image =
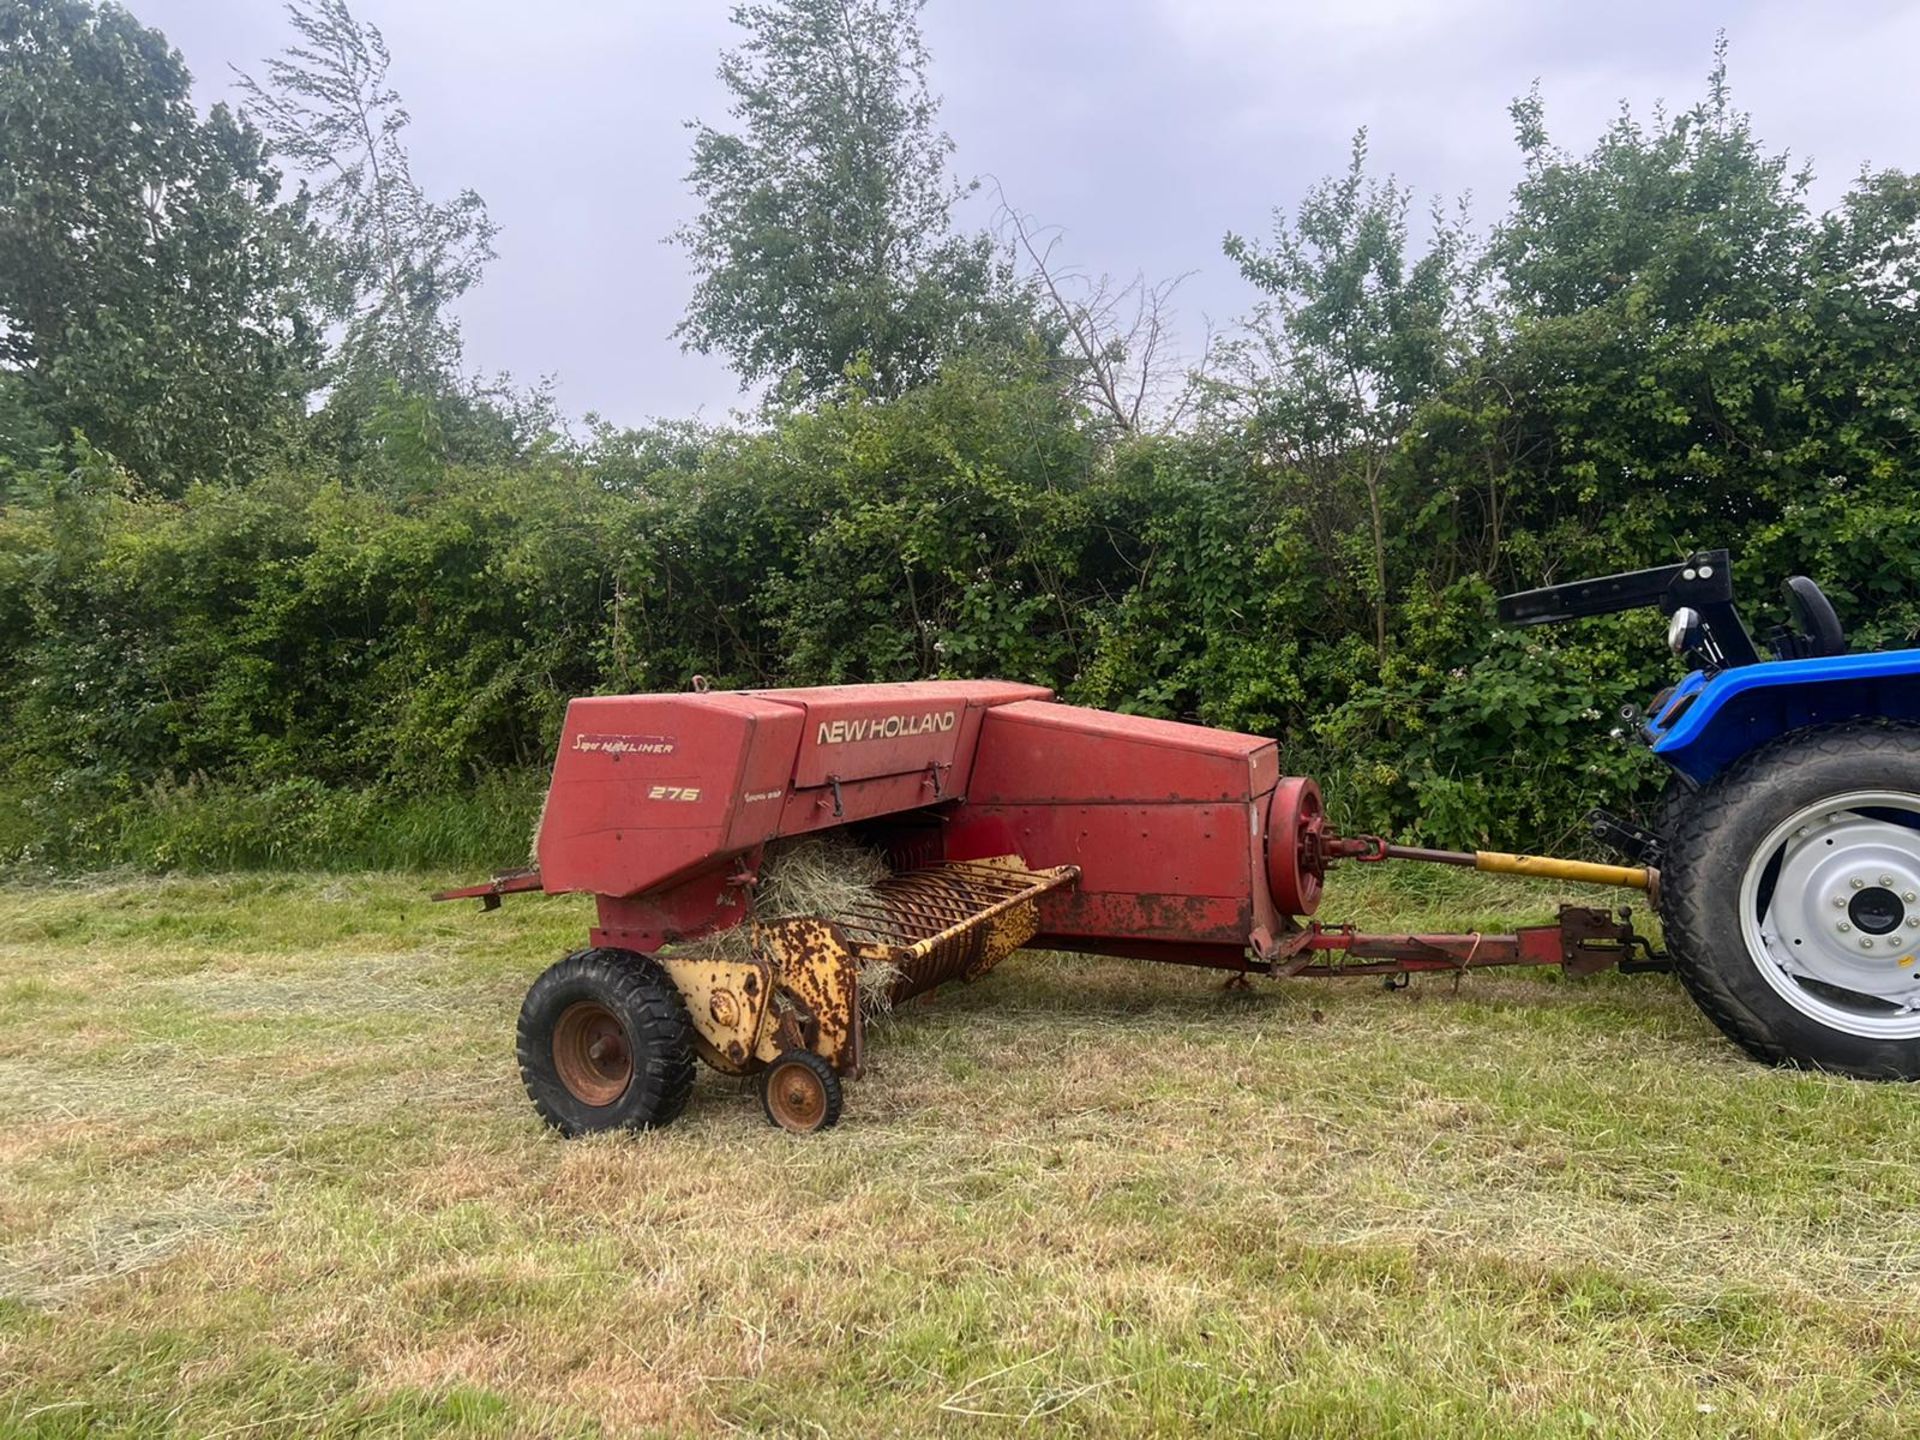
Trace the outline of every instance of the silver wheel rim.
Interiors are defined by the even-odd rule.
[[[1775,827],[1749,860],[1742,878],[1739,907],[1743,939],[1760,977],[1795,1010],[1834,1030],[1872,1040],[1906,1040],[1920,1037],[1920,794],[1856,790],[1805,807]]]

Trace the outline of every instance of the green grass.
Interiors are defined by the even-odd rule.
[[[255,870],[345,872],[432,869],[487,870],[525,858],[548,781],[544,770],[490,773],[457,794],[407,795],[372,789],[331,788],[309,779],[240,783],[198,777],[131,790],[123,783],[52,780],[0,780],[0,876],[24,879],[121,869],[156,874],[216,874]]]
[[[526,897],[491,915],[424,902],[431,878],[265,875],[0,887],[0,1435],[578,1435],[1911,1435],[1920,1369],[1920,1104],[1912,1091],[1761,1069],[1730,1049],[1665,977],[1440,976],[1388,994],[1375,982],[1288,982],[1229,992],[1209,973],[1115,961],[1019,955],[984,980],[906,1007],[883,1026],[839,1130],[803,1141],[770,1130],[739,1085],[705,1073],[686,1119],[666,1133],[562,1143],[538,1127],[511,1064],[511,1028],[524,985],[584,933],[587,904]],[[1483,929],[1546,917],[1554,895],[1441,871],[1336,876],[1326,913],[1379,927]]]

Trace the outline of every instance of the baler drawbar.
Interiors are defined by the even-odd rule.
[[[1282,772],[1277,744],[1259,737],[1060,704],[1045,688],[997,682],[962,681],[587,698],[571,703],[537,840],[538,867],[436,896],[497,906],[505,893],[591,892],[598,904],[589,946],[554,965],[529,991],[518,1030],[521,1072],[538,1111],[563,1133],[669,1124],[689,1100],[695,1055],[723,1073],[757,1076],[768,1118],[797,1133],[823,1129],[839,1118],[842,1080],[862,1071],[867,1013],[956,980],[974,980],[1021,946],[1094,952],[1273,976],[1403,973],[1507,965],[1563,965],[1573,972],[1660,966],[1626,913],[1568,906],[1557,923],[1499,935],[1373,935],[1313,921],[1331,864],[1424,861],[1649,890],[1658,880],[1650,869],[1507,855],[1416,850],[1330,832],[1317,784]],[[890,875],[844,914],[757,919],[751,903],[770,849],[828,831],[844,831],[886,856]],[[748,945],[704,950],[699,941],[745,924]]]

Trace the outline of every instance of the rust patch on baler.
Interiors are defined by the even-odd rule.
[[[656,956],[685,1001],[693,1027],[696,1052],[722,1073],[745,1073],[766,1021],[773,968],[765,959],[737,961],[706,957]]]
[[[1037,898],[1072,882],[1079,872],[1072,866],[1030,872],[1015,856],[946,864],[889,878],[875,888],[873,900],[856,906],[838,920],[845,937],[871,952],[870,958],[899,972],[884,998],[890,1003],[905,1000],[955,978],[975,979],[1038,933]]]
[[[858,967],[847,943],[830,921],[809,916],[776,921],[758,928],[755,936],[772,967],[778,1022],[774,1032],[761,1037],[758,1058],[769,1062],[787,1048],[808,1048],[842,1072],[858,1072],[860,1035]]]
[[[771,966],[775,1022],[758,1033],[755,1058],[768,1063],[797,1041],[844,1073],[859,1073],[864,1036],[862,987],[875,991],[868,999],[883,1007],[924,993],[950,980],[977,978],[1038,934],[1038,897],[1072,883],[1079,873],[1072,865],[1031,872],[1014,856],[947,864],[892,877],[877,884],[872,897],[832,920],[807,917],[773,922],[755,929],[756,947]]]

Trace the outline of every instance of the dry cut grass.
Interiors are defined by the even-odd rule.
[[[1920,1109],[1914,1092],[1759,1069],[1724,1045],[1666,979],[1520,976],[1425,980],[1398,994],[1362,981],[1222,988],[1217,976],[1167,967],[1022,954],[980,983],[908,1005],[884,1022],[841,1129],[804,1141],[770,1130],[738,1085],[707,1074],[683,1123],[664,1133],[563,1143],[539,1129],[512,1071],[511,1026],[525,984],[585,930],[582,904],[524,898],[491,916],[424,903],[431,879],[260,877],[0,889],[0,1435],[377,1435],[1913,1435],[1920,1364]],[[1440,873],[1402,882],[1341,876],[1328,907],[1380,927],[1483,929],[1542,917],[1556,896]]]

